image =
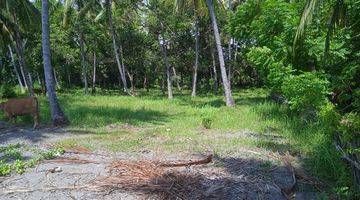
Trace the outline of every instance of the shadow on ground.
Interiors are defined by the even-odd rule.
[[[0,121],[0,145],[14,144],[21,143],[32,145],[37,145],[41,143],[49,143],[62,139],[74,136],[80,136],[85,135],[94,134],[96,133],[92,131],[72,130],[67,130],[60,128],[54,128],[50,126],[45,125],[41,125],[38,129],[34,129],[29,126],[25,126],[12,124],[6,122]]]
[[[295,184],[294,176],[292,172],[284,166],[275,165],[263,160],[257,159],[249,159],[230,157],[215,157],[215,164],[192,167],[189,168],[181,167],[163,172],[157,168],[145,167],[141,166],[141,161],[136,164],[137,168],[133,169],[129,169],[131,173],[123,174],[123,168],[118,174],[114,174],[111,178],[115,187],[113,190],[120,190],[133,192],[143,194],[148,194],[150,198],[171,199],[252,199],[272,199],[276,200],[287,199],[286,193],[291,194]],[[154,176],[148,181],[147,176]],[[134,180],[129,181],[132,176]],[[139,177],[139,174],[144,174]]]
[[[158,125],[163,123],[167,121],[168,115],[164,113],[153,110],[141,109],[130,109],[110,107],[104,107],[98,106],[94,107],[78,106],[76,107],[68,107],[65,110],[66,114],[71,117],[70,119],[72,124],[80,126],[85,125],[88,127],[94,127],[103,126],[115,123],[127,123],[133,125],[140,125],[148,123]]]

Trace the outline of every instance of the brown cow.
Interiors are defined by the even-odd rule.
[[[3,110],[5,114],[9,119],[10,121],[14,119],[18,116],[26,115],[27,114],[31,114],[34,118],[34,128],[37,128],[39,124],[39,106],[38,101],[36,97],[29,97],[25,98],[16,98],[10,99],[6,102],[0,104],[0,110]]]

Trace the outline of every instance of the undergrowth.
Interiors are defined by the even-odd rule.
[[[182,95],[175,93],[175,99],[171,100],[165,99],[160,91],[153,90],[149,92],[140,91],[138,96],[134,97],[128,96],[121,96],[116,92],[86,96],[82,95],[80,91],[67,92],[59,95],[60,102],[71,123],[69,130],[76,134],[88,134],[88,137],[64,140],[58,144],[62,148],[80,145],[94,150],[100,148],[112,151],[137,151],[147,149],[157,150],[165,153],[196,152],[202,152],[209,149],[220,155],[231,155],[239,151],[239,147],[258,147],[267,149],[271,151],[288,151],[302,158],[304,168],[312,175],[318,178],[329,186],[329,191],[346,195],[349,191],[351,183],[351,176],[347,167],[341,160],[333,145],[332,136],[328,129],[326,124],[320,121],[310,122],[288,109],[287,105],[280,105],[268,99],[269,93],[266,89],[248,89],[234,92],[236,108],[227,108],[221,95],[201,95],[192,99],[186,90]],[[49,110],[45,97],[40,97],[41,104],[42,123],[49,123]],[[245,131],[257,133],[265,136],[257,138],[250,138],[241,133]],[[271,141],[267,139],[267,134],[274,134],[282,138],[281,142],[277,140]],[[19,123],[30,123],[31,119],[22,118]],[[7,172],[9,168],[2,164],[3,171]]]
[[[23,174],[27,168],[31,168],[36,166],[40,161],[54,158],[64,153],[64,150],[61,148],[55,148],[48,150],[41,150],[33,147],[29,147],[25,145],[17,144],[11,144],[0,147],[0,155],[3,154],[0,158],[0,176],[5,176],[13,172],[20,174]],[[31,152],[33,155],[31,159],[26,159],[23,154],[25,152]]]

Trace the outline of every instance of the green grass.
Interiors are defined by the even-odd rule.
[[[84,96],[80,91],[64,93],[59,96],[60,103],[71,122],[69,130],[84,137],[62,141],[58,144],[64,147],[83,146],[93,149],[103,149],[111,151],[124,151],[129,152],[147,150],[152,150],[164,153],[193,153],[211,150],[219,155],[226,156],[238,154],[241,147],[258,147],[273,151],[289,151],[303,158],[303,166],[312,174],[334,186],[341,185],[349,185],[350,181],[348,170],[341,161],[332,144],[331,135],[325,125],[316,122],[307,123],[294,113],[290,113],[286,105],[280,105],[268,99],[269,92],[264,89],[245,89],[234,93],[236,108],[227,108],[221,95],[201,95],[193,99],[186,91],[181,95],[175,93],[175,99],[171,100],[166,99],[159,91],[141,92],[135,97],[119,95],[116,91],[95,95]],[[49,110],[45,97],[41,97],[41,117],[42,123],[50,123]],[[258,137],[248,137],[242,134],[245,130],[258,133]],[[269,134],[281,138],[274,140],[269,139]],[[21,122],[29,123],[30,118],[24,118]]]

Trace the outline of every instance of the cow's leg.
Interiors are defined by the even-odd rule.
[[[35,129],[39,127],[39,121],[40,117],[39,112],[36,112],[34,115],[34,127],[33,128]]]

